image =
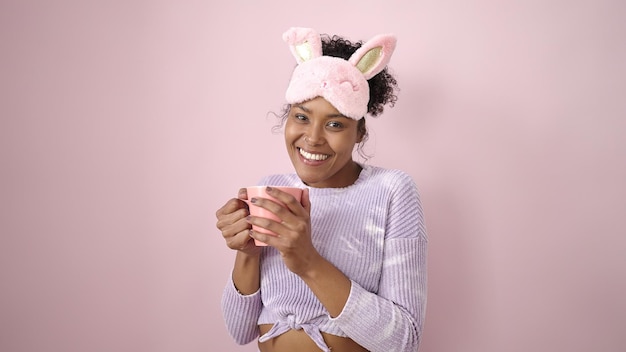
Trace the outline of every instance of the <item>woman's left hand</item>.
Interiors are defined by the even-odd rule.
[[[251,236],[255,239],[275,248],[280,252],[284,262],[291,271],[298,275],[304,274],[321,258],[312,243],[311,236],[310,214],[311,206],[308,189],[304,189],[300,203],[291,195],[278,189],[268,187],[267,193],[286,205],[286,208],[267,198],[257,198],[253,205],[261,207],[273,213],[283,221],[279,222],[264,218],[252,216],[248,216],[247,220],[250,224],[258,226],[274,232],[277,236],[252,231]]]

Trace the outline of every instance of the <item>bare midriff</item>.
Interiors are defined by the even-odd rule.
[[[293,351],[304,352],[319,352],[320,348],[315,343],[303,330],[290,330],[284,333],[258,345],[261,352],[289,352]],[[328,347],[334,352],[366,352],[368,351],[352,340],[348,338],[333,335],[322,332],[322,335]],[[259,325],[260,333],[262,335],[268,332],[272,327],[271,323]]]

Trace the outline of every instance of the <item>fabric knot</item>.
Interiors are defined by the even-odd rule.
[[[278,321],[277,321],[269,331],[259,338],[259,342],[263,343],[286,332],[291,329],[294,330],[303,330],[316,344],[323,352],[330,352],[329,348],[326,344],[320,331],[318,326],[313,323],[305,323],[301,324],[296,322],[296,317],[294,314],[290,314]]]
[[[296,320],[295,315],[291,314],[290,313],[287,317],[287,324],[290,329],[299,330],[303,329],[302,328],[302,326],[296,322]]]

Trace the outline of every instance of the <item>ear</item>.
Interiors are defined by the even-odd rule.
[[[289,45],[290,49],[298,64],[312,59],[318,57],[322,56],[322,45],[320,36],[315,30],[308,28],[292,27],[283,34],[283,40]]]
[[[363,73],[366,80],[368,80],[383,70],[389,62],[396,45],[397,40],[395,36],[390,34],[384,34],[376,36],[365,43],[352,55],[348,61]]]
[[[367,134],[367,130],[365,118],[362,117],[362,118],[358,120],[357,125],[357,139],[356,144],[360,143],[366,138]]]

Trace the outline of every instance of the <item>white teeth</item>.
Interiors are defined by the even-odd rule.
[[[299,147],[299,151],[301,155],[305,158],[309,160],[312,160],[319,161],[327,159],[330,156],[323,154],[312,154],[307,152],[300,148]]]

